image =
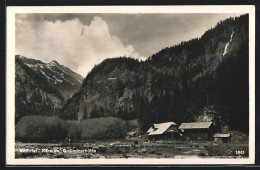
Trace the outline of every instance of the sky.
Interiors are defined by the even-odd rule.
[[[107,58],[118,57],[123,56],[132,57],[140,60],[144,60],[153,54],[164,48],[172,46],[183,41],[187,41],[193,38],[197,38],[202,36],[204,32],[213,27],[220,21],[230,17],[238,16],[241,14],[226,14],[220,13],[202,14],[198,13],[194,14],[175,14],[171,13],[161,14],[96,14],[92,13],[84,14],[63,14],[56,13],[51,14],[43,13],[45,14],[38,13],[36,14],[16,14],[15,25],[15,53],[26,57],[40,60],[46,63],[50,62],[54,60],[80,74],[85,77],[90,70],[96,65],[100,63]]]

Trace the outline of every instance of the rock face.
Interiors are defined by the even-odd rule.
[[[31,59],[18,55],[17,54],[16,58],[19,58],[23,63],[24,64],[34,71],[40,76],[48,81],[50,85],[59,90],[64,98],[66,100],[72,96],[75,92],[77,92],[80,87],[83,80],[82,76],[74,72],[68,68],[64,66],[59,64],[56,60],[51,61],[50,63],[44,63],[38,60]]]
[[[248,56],[248,15],[244,15],[240,17],[227,19],[218,23],[215,28],[206,31],[202,37],[178,44],[172,47],[166,48],[149,57],[146,61],[140,62],[134,59],[123,57],[107,59],[93,68],[91,72],[85,78],[79,91],[71,98],[66,103],[59,111],[58,115],[63,118],[68,119],[86,119],[95,117],[110,116],[114,116],[126,119],[130,119],[137,118],[144,131],[148,129],[152,123],[168,121],[173,121],[177,123],[193,121],[200,111],[208,105],[213,105],[216,110],[220,115],[222,124],[227,124],[234,128],[241,128],[246,131],[248,127]]]
[[[59,116],[66,119],[81,119],[97,117],[108,116],[112,116],[119,117],[124,115],[118,115],[119,112],[130,112],[131,110],[132,97],[133,93],[132,84],[135,83],[135,78],[139,78],[134,71],[137,67],[139,62],[130,58],[116,58],[114,59],[108,59],[104,61],[99,65],[94,68],[89,74],[89,78],[85,79],[81,88],[73,97],[69,99],[65,106],[60,110]]]
[[[65,101],[77,91],[80,87],[81,83],[83,79],[80,75],[61,65],[57,61],[53,61],[50,63],[44,63],[38,60],[31,59],[18,55],[15,58],[15,109],[16,121],[18,121],[22,116],[27,115],[53,115],[55,111],[63,105]]]

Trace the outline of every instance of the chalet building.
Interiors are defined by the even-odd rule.
[[[153,124],[153,126],[147,131],[148,139],[151,140],[170,140],[178,137],[179,135],[178,131],[178,127],[176,123],[172,122],[165,122],[167,123]]]
[[[182,134],[186,139],[187,140],[203,140],[201,141],[209,140],[213,140],[213,134],[215,134],[216,130],[212,122],[194,122],[190,123],[183,123],[179,126],[179,130],[183,133]]]
[[[229,133],[224,134],[218,133],[214,134],[213,137],[215,142],[227,143],[231,143],[231,134]]]

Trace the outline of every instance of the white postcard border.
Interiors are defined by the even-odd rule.
[[[161,165],[168,164],[166,165],[185,164],[205,164],[209,165],[220,164],[255,164],[255,7],[252,5],[223,5],[213,6],[201,5],[199,6],[83,6],[62,6],[56,7],[52,6],[38,7],[40,6],[20,7],[7,7],[7,45],[6,52],[7,50],[6,63],[6,99],[6,164],[9,165],[87,165],[102,164],[113,165],[117,164],[119,165],[130,164],[141,165],[146,164]],[[249,13],[249,82],[249,127],[249,158],[243,159],[238,158],[236,159],[218,159],[214,158],[192,159],[168,159],[164,158],[158,159],[85,159],[15,159],[15,113],[15,45],[15,13]]]

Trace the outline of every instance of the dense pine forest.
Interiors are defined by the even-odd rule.
[[[202,37],[178,44],[161,50],[144,61],[139,61],[130,57],[108,58],[91,70],[84,80],[78,92],[68,99],[61,109],[55,111],[55,115],[67,120],[79,120],[102,117],[117,117],[127,120],[138,119],[141,130],[144,132],[154,123],[158,123],[168,121],[173,121],[179,124],[184,122],[209,120],[220,123],[219,132],[223,127],[227,127],[233,130],[240,130],[248,133],[249,123],[249,44],[248,15],[228,19],[220,22],[213,28],[205,32]]]

